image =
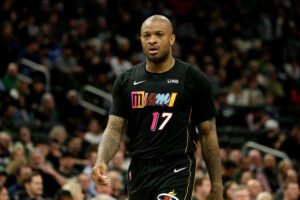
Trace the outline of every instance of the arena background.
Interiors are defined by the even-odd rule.
[[[22,181],[26,175],[20,175],[20,165],[41,172],[44,181],[43,198],[48,199],[56,198],[58,194],[63,194],[62,188],[71,192],[73,199],[81,199],[80,190],[88,200],[96,195],[98,199],[126,199],[126,176],[129,159],[126,155],[126,137],[124,137],[121,150],[110,165],[111,186],[94,186],[83,173],[88,174],[94,162],[98,144],[106,124],[107,114],[111,100],[111,90],[116,76],[144,59],[139,39],[140,24],[149,16],[156,14],[164,14],[173,22],[176,40],[173,50],[174,56],[190,63],[204,72],[211,82],[217,110],[217,126],[223,166],[223,180],[227,190],[233,182],[247,185],[253,200],[257,195],[252,190],[252,183],[258,181],[259,192],[265,191],[273,195],[275,199],[281,199],[284,192],[283,185],[289,181],[299,181],[300,133],[300,67],[299,63],[300,35],[300,2],[296,0],[251,0],[247,1],[235,0],[201,0],[132,1],[120,0],[21,0],[0,0],[0,131],[0,184],[9,190],[11,199],[16,198],[22,191]],[[207,174],[199,152],[197,152],[198,166],[194,199],[203,199],[209,189],[203,189]],[[232,199],[226,192],[225,199]],[[292,194],[299,195],[299,189]]]

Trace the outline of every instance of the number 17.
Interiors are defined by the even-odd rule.
[[[161,116],[162,118],[166,118],[165,119],[161,124],[158,129],[159,130],[161,131],[164,128],[171,118],[173,114],[174,113],[167,112],[163,112]],[[160,116],[159,112],[154,112],[153,115],[153,120],[151,126],[151,131],[156,131],[157,124],[159,119],[159,114]]]

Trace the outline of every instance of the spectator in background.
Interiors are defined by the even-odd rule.
[[[266,154],[263,159],[263,172],[266,177],[269,184],[271,188],[273,194],[278,189],[279,185],[277,174],[277,165],[276,160],[274,156],[270,154]]]
[[[58,143],[59,147],[60,148],[64,148],[64,146],[63,146],[65,142],[67,137],[67,133],[65,127],[61,125],[56,125],[54,126],[53,126],[49,133],[49,135],[50,139],[54,140]]]
[[[59,167],[57,171],[64,177],[68,178],[72,178],[79,174],[79,171],[74,168],[74,163],[72,154],[68,152],[64,152],[66,153],[63,153],[59,160]]]
[[[232,194],[233,196],[233,200],[250,200],[250,194],[246,186],[240,185],[239,185],[233,190]]]
[[[112,170],[116,171],[121,175],[122,179],[122,183],[125,185],[127,182],[128,171],[127,168],[124,167],[124,158],[125,160],[124,155],[124,151],[123,153],[120,149],[115,155],[111,161],[110,166],[109,166],[111,171]]]
[[[32,170],[30,166],[28,165],[21,165],[17,170],[15,176],[16,180],[8,189],[9,196],[11,196],[11,197],[17,192],[21,191],[25,189],[24,186],[23,181],[24,183],[24,179],[28,174],[32,173]]]
[[[276,120],[279,120],[280,115],[279,114],[277,106],[274,103],[274,96],[270,93],[266,93],[268,94],[265,94],[264,100],[265,110],[267,115]]]
[[[274,195],[274,200],[282,200],[284,196],[284,192],[286,184],[290,182],[296,182],[297,184],[298,180],[298,176],[297,172],[293,169],[288,169],[285,173],[283,177],[283,182],[281,186],[276,192],[275,197]]]
[[[6,168],[7,164],[8,165],[10,158],[10,151],[11,153],[13,143],[12,140],[11,136],[6,132],[0,132],[0,167],[2,167]]]
[[[272,195],[269,193],[265,192],[262,192],[257,196],[256,200],[273,200]]]
[[[243,89],[241,81],[237,80],[236,80],[232,83],[231,90],[227,96],[227,102],[229,105],[240,106],[247,106],[249,102],[244,89]]]
[[[241,160],[241,151],[237,149],[232,149],[229,153],[228,159],[233,162],[238,166],[240,164]]]
[[[205,200],[209,193],[211,189],[211,184],[209,178],[210,177],[204,176],[197,176],[195,179],[194,194],[194,198],[197,200]]]
[[[42,197],[44,185],[43,184],[43,179],[41,175],[37,172],[33,172],[26,175],[23,181],[24,183],[25,191],[21,191],[17,193],[14,194],[13,197],[14,200],[25,200],[29,199],[38,200],[43,200],[44,198]]]
[[[2,81],[7,91],[9,91],[14,88],[16,87],[18,71],[18,67],[16,63],[9,63],[9,65],[8,65],[6,74],[4,76]]]
[[[120,173],[117,171],[111,170],[113,171],[108,172],[108,175],[107,175],[110,181],[110,183],[112,190],[112,196],[117,199],[120,199],[124,194],[124,185],[122,183],[122,179],[123,179]]]
[[[3,105],[2,109],[0,113],[2,114],[0,119],[1,123],[0,125],[1,125],[2,130],[12,131],[16,131],[17,129],[16,124],[14,120],[15,109],[16,109],[14,105],[12,104],[6,104],[8,105]]]
[[[223,164],[223,173],[222,178],[223,184],[224,184],[228,181],[232,180],[237,169],[237,165],[233,162],[229,160],[226,160]]]
[[[76,179],[73,179],[69,180],[66,184],[62,186],[62,189],[70,192],[72,197],[72,200],[84,200],[84,196],[81,189],[80,185],[77,183]]]
[[[285,135],[282,133],[280,133],[280,129],[279,124],[276,120],[272,119],[268,119],[265,123],[264,125],[267,132],[259,138],[258,142],[263,145],[276,149],[280,149],[280,148],[282,144],[285,140]]]
[[[7,187],[1,186],[0,187],[0,199],[3,200],[9,200],[9,197],[8,192],[6,188]]]
[[[233,194],[232,194],[234,189],[238,186],[236,182],[232,181],[227,181],[225,185],[224,184],[223,196],[224,200],[233,200]]]
[[[291,159],[300,160],[300,124],[295,124],[292,128],[288,136],[288,137],[283,143],[281,147],[281,149],[289,155]]]
[[[248,99],[249,106],[254,106],[263,104],[263,95],[262,91],[258,88],[258,83],[256,79],[254,78],[252,78],[249,82],[249,87],[246,89],[245,90],[246,95]]]
[[[257,179],[250,179],[247,183],[247,187],[249,191],[250,196],[250,200],[256,200],[256,198],[260,192],[261,194],[262,190],[263,192],[262,187],[260,183]]]
[[[0,188],[1,186],[5,186],[5,185],[7,181],[8,177],[7,173],[6,173],[4,168],[0,166]]]
[[[10,155],[10,158],[9,163],[6,168],[6,173],[7,171],[8,175],[12,175],[16,173],[17,169],[22,165],[27,164],[27,160],[26,158],[24,149],[21,147],[15,146],[12,151]]]
[[[284,92],[282,83],[278,80],[276,71],[271,70],[269,73],[269,77],[267,81],[265,86],[266,90],[267,93],[271,93],[275,98],[282,97],[285,95],[285,92]]]
[[[88,129],[84,136],[85,141],[89,143],[90,144],[94,145],[99,144],[99,143],[101,140],[103,132],[103,130],[98,120],[96,119],[92,119],[89,124]]]
[[[53,95],[50,93],[45,93],[42,97],[42,99],[39,111],[36,116],[39,121],[40,125],[41,129],[47,131],[56,124],[58,123],[59,118],[58,112],[56,109],[56,104]]]
[[[95,196],[90,193],[90,178],[88,174],[82,173],[77,176],[77,180],[81,188],[82,192],[84,196],[84,200],[88,200],[92,199],[93,196]]]
[[[287,182],[286,184],[285,182],[284,189],[284,200],[298,200],[299,198],[299,186],[297,182]]]
[[[248,128],[252,131],[256,131],[256,130],[264,128],[265,124],[265,123],[269,118],[269,117],[266,113],[264,109],[264,107],[260,106],[254,106],[251,111],[246,115],[246,124]]]
[[[15,142],[15,146],[19,146],[23,148],[25,150],[26,156],[34,147],[34,141],[33,143],[31,132],[29,128],[25,126],[21,127],[20,126],[19,132],[18,139],[16,143]]]
[[[95,163],[97,158],[97,146],[95,149],[91,149],[87,151],[87,153],[88,165],[83,169],[83,173],[87,174],[88,175],[90,174]],[[95,183],[93,182],[91,178],[89,179],[90,183],[89,191],[94,197],[96,194],[95,187]]]

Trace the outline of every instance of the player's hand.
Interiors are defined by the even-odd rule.
[[[95,183],[95,184],[100,185],[107,185],[109,184],[109,180],[106,175],[106,174],[108,170],[108,165],[103,162],[99,163],[101,164],[98,163],[94,166],[90,174],[90,175],[92,179]]]

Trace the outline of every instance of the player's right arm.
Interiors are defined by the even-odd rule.
[[[107,185],[109,183],[107,178],[106,175],[108,168],[108,164],[109,162],[120,148],[121,137],[125,127],[126,121],[124,118],[113,115],[110,115],[109,118],[107,126],[104,132],[103,136],[99,145],[98,152],[97,160],[94,167],[93,168],[90,175],[95,184],[103,185]]]

